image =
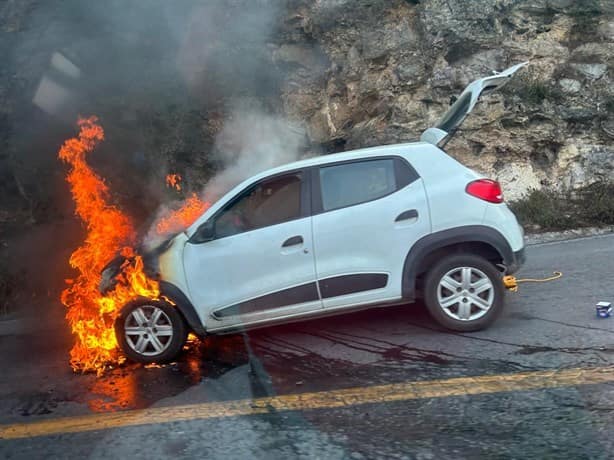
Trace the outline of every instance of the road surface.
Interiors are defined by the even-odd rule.
[[[565,277],[546,284],[522,284],[518,293],[508,293],[506,309],[497,322],[486,331],[468,334],[446,332],[436,325],[419,304],[375,310],[261,330],[193,344],[177,363],[161,367],[127,366],[112,370],[101,378],[72,374],[65,361],[71,340],[61,323],[50,321],[33,330],[1,336],[0,415],[0,457],[10,459],[67,458],[267,458],[334,458],[345,459],[378,458],[442,459],[487,458],[611,458],[614,454],[614,319],[596,319],[594,305],[601,300],[614,301],[614,235],[530,247],[520,277],[544,277],[559,269]]]

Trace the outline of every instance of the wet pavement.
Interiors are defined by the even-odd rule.
[[[614,301],[614,235],[528,247],[528,260],[519,277],[544,277],[559,269],[564,279],[543,284],[522,284],[518,293],[508,295],[506,311],[489,330],[467,334],[445,332],[430,319],[420,304],[368,311],[211,339],[191,344],[178,362],[164,367],[127,365],[107,372],[103,377],[73,374],[66,365],[70,338],[62,322],[45,321],[27,333],[0,336],[0,369],[0,423],[5,425],[61,419],[70,416],[149,408],[160,408],[301,393],[322,392],[357,387],[469,377],[486,376],[548,370],[584,368],[608,368],[614,365],[614,318],[596,319],[594,304],[601,300]],[[547,381],[538,389],[436,397],[409,398],[377,404],[354,404],[289,411],[270,409],[266,413],[182,420],[77,433],[55,433],[51,435],[0,441],[1,458],[295,458],[610,458],[614,450],[614,383],[547,388]]]

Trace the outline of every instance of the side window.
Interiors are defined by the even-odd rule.
[[[281,223],[301,217],[301,187],[302,179],[301,174],[291,174],[264,181],[247,190],[238,200],[233,202],[216,217],[216,237],[220,238]]]
[[[389,194],[397,190],[397,179],[395,173],[395,159],[380,159],[378,160],[370,160],[325,167],[320,168],[320,179],[323,210],[328,211],[377,199]]]

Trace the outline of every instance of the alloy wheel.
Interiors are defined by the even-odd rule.
[[[138,354],[145,356],[154,356],[162,354],[171,344],[173,336],[173,326],[169,317],[161,308],[153,305],[141,305],[130,312],[126,317],[124,324],[124,332],[127,345]]]
[[[492,306],[495,298],[495,290],[492,282],[486,274],[477,268],[464,266],[455,268],[449,271],[441,278],[437,287],[437,299],[440,306],[446,315],[456,320],[463,321],[469,321],[476,320],[484,316]]]

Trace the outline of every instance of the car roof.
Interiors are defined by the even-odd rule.
[[[401,153],[401,151],[413,148],[427,146],[431,149],[432,145],[425,142],[413,142],[409,143],[394,144],[365,148],[331,154],[327,154],[309,158],[286,164],[270,169],[266,170],[251,177],[250,179],[258,179],[284,172],[342,161],[356,160],[365,158],[397,154]]]

